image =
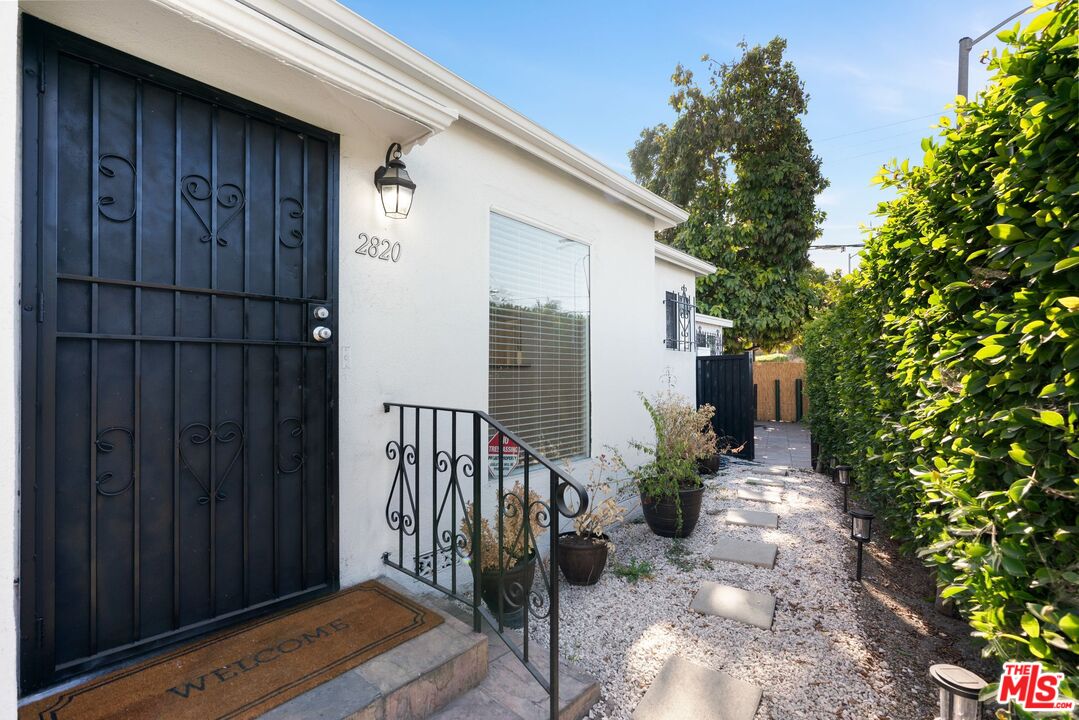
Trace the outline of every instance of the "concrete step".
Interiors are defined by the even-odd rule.
[[[773,490],[765,490],[743,489],[738,491],[737,498],[741,500],[748,500],[760,502],[773,503],[777,504],[782,502],[782,496],[780,492]]]
[[[745,483],[749,485],[766,486],[770,487],[785,488],[785,481],[775,477],[760,477],[750,476],[745,479]]]
[[[757,710],[762,694],[760,689],[750,684],[677,656],[672,656],[666,662],[633,713],[633,720],[752,720]]]
[[[725,521],[729,524],[768,528],[778,528],[779,522],[779,518],[778,514],[769,512],[737,509],[727,509],[725,517]]]
[[[431,716],[433,720],[548,720],[550,716],[549,696],[496,632],[484,625],[484,634],[487,638],[489,663],[487,675],[476,687],[461,695]],[[564,659],[560,659],[560,720],[581,720],[600,698],[601,689],[598,682]],[[429,597],[425,595],[422,601],[445,615],[451,615],[471,624],[471,610],[445,597]],[[545,677],[549,674],[549,651],[534,641],[530,646],[530,660]],[[520,648],[521,635],[515,632],[511,637]]]
[[[381,583],[440,613],[446,621],[436,628],[405,642],[273,709],[261,716],[262,720],[381,720],[392,718],[399,720],[418,720],[426,718],[481,683],[488,674],[488,642],[484,635],[473,632],[471,626],[403,588],[391,579],[379,577]]]
[[[775,599],[771,594],[746,590],[713,582],[706,582],[698,591],[691,602],[690,609],[698,613],[731,619],[766,630],[771,628],[774,617]]]
[[[770,543],[743,540],[723,537],[719,539],[715,546],[709,552],[710,559],[752,565],[758,567],[770,569],[774,567],[777,551],[777,545]]]

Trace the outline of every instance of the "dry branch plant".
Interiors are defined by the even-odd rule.
[[[592,504],[590,509],[574,518],[574,532],[579,537],[605,541],[613,550],[613,543],[608,539],[604,539],[607,530],[620,522],[624,519],[627,509],[615,496],[614,489],[603,477],[603,471],[614,467],[613,462],[605,455],[600,454],[597,465],[591,468],[587,487],[590,498],[605,497],[602,502]]]
[[[503,494],[499,509],[502,520],[502,535],[501,570],[508,570],[536,555],[536,541],[547,529],[539,522],[550,523],[549,510],[537,492],[529,491],[526,503],[523,486],[518,480],[509,491]],[[481,572],[500,571],[497,518],[493,524],[486,518],[481,518],[479,523]],[[461,532],[465,539],[465,551],[472,557],[472,525],[475,521],[474,503],[468,502],[466,508],[466,517],[461,520]]]

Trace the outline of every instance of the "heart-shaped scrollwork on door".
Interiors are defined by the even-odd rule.
[[[228,240],[222,236],[221,232],[240,215],[246,203],[244,191],[237,184],[225,183],[217,187],[216,192],[207,178],[197,174],[188,174],[181,179],[181,193],[185,202],[195,215],[204,230],[199,240],[205,244],[215,239],[217,244],[223,247],[229,244]],[[212,204],[214,202],[227,211],[231,211],[222,221],[219,214],[216,228],[212,227],[212,222],[206,219],[198,206],[208,201]]]
[[[218,502],[227,498],[224,488],[243,450],[245,437],[242,426],[234,421],[224,421],[213,427],[207,424],[198,422],[189,424],[181,431],[179,441],[179,454],[182,466],[195,480],[202,490],[202,494],[198,499],[198,504],[203,505],[209,504],[211,493]],[[209,460],[214,454],[206,453],[205,466],[207,471],[201,473],[196,471],[185,452],[185,445],[192,449],[207,446],[215,450],[223,446],[228,453],[235,443],[235,447],[220,477],[215,477],[214,468]]]

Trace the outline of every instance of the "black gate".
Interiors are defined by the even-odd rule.
[[[20,634],[22,691],[333,589],[337,585],[336,456],[336,363],[333,342],[316,340],[318,326],[335,328],[337,137],[27,18],[24,39],[22,548]]]
[[[754,391],[751,360],[749,353],[736,355],[704,356],[697,357],[697,404],[711,404],[717,409],[712,423],[717,435],[730,437],[733,447],[744,446],[737,456],[747,459],[754,459]]]

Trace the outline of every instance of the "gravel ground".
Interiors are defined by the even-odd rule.
[[[611,533],[616,550],[600,583],[591,587],[561,586],[561,655],[601,681],[604,695],[589,717],[619,719],[629,717],[665,661],[674,653],[760,687],[764,695],[755,719],[831,718],[857,720],[923,720],[934,716],[935,694],[924,677],[930,663],[976,658],[965,624],[937,616],[918,594],[932,589],[910,581],[924,571],[915,563],[901,562],[889,545],[866,556],[864,587],[853,582],[854,550],[849,535],[849,520],[841,513],[839,495],[827,477],[806,471],[792,471],[780,506],[734,499],[748,475],[765,476],[766,468],[734,462],[720,474],[707,480],[701,519],[690,539],[673,541],[655,536],[642,521],[626,523]],[[687,608],[698,587],[710,580],[750,590],[771,592],[777,599],[774,628],[764,631],[728,619],[698,615]],[[707,552],[721,536],[775,543],[779,549],[774,570],[708,560]],[[727,525],[721,513],[727,508],[776,511],[781,517],[778,530]],[[652,578],[630,583],[610,572],[614,563],[624,564],[645,559],[655,565]],[[547,629],[536,625],[534,633],[541,643]]]

